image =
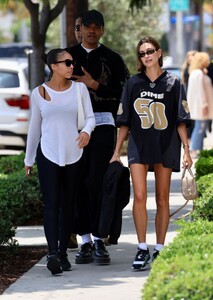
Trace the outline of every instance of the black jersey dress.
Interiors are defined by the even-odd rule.
[[[171,73],[164,71],[154,82],[150,81],[145,73],[140,73],[133,76],[127,81],[122,94],[121,105],[116,122],[118,127],[123,125],[129,127],[128,156],[128,164],[130,165],[134,163],[149,164],[149,168],[152,172],[154,164],[162,163],[165,168],[170,168],[175,172],[180,172],[180,157],[181,141],[177,131],[177,128],[180,123],[186,123],[186,127],[190,126],[190,116],[187,104],[185,92],[183,85],[179,77]]]

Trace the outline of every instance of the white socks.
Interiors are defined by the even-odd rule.
[[[144,241],[144,243],[139,243],[138,246],[139,249],[146,250],[148,249],[147,245]]]
[[[81,236],[82,240],[82,244],[88,243],[92,242],[91,234],[87,233],[89,234],[85,234]],[[100,240],[101,238],[93,236],[94,242],[96,240]]]
[[[146,242],[142,243],[139,243],[138,246],[139,249],[146,250],[148,249],[147,244]],[[156,249],[154,250],[161,251],[164,246],[165,245],[160,244],[155,244],[157,245],[153,248]]]
[[[157,245],[153,248],[156,249],[154,250],[161,251],[164,246],[165,245],[160,244],[155,244]]]
[[[92,242],[91,235],[89,234],[85,234],[81,236],[82,240],[82,244],[88,243]]]

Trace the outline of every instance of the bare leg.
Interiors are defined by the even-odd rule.
[[[130,167],[131,174],[133,185],[134,194],[133,211],[133,215],[135,227],[138,239],[138,242],[141,243],[146,242],[146,233],[148,217],[147,212],[146,206],[147,196],[147,187],[146,180],[148,169],[148,165],[136,164],[131,164]]]
[[[164,245],[166,235],[169,223],[169,199],[170,187],[172,170],[168,168],[164,168],[161,164],[156,164],[154,166],[156,185],[156,201],[157,209],[155,221],[157,243],[160,244]]]

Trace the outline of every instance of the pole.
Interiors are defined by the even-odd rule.
[[[62,48],[66,48],[67,46],[67,38],[66,23],[67,23],[66,16],[66,6],[65,4],[63,11],[62,9],[62,13],[60,15],[60,47]]]
[[[182,64],[183,60],[184,47],[183,40],[183,12],[181,10],[177,10],[179,11],[176,11],[176,30],[177,48],[177,64],[180,65]]]

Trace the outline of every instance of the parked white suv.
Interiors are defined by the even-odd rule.
[[[29,117],[30,111],[30,103],[29,99],[30,93],[28,79],[28,64],[27,59],[22,60],[4,59],[0,59],[0,147],[5,146],[16,146],[25,147],[28,128]]]

